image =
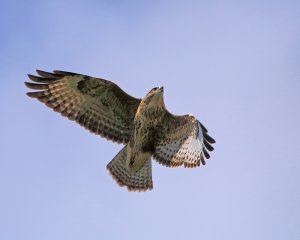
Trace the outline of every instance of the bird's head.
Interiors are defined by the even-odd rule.
[[[164,90],[163,86],[159,86],[161,87],[156,87],[151,90],[146,96],[144,99],[144,103],[148,106],[146,107],[164,107],[164,103],[163,96]]]
[[[161,96],[163,95],[163,90],[164,90],[163,86],[159,86],[161,87],[155,87],[149,91],[149,92],[146,97],[149,98],[151,98]]]

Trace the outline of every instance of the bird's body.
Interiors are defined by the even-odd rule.
[[[211,144],[215,142],[207,133],[206,128],[192,115],[177,116],[168,112],[165,106],[163,98],[163,87],[154,88],[142,99],[134,98],[127,94],[111,81],[68,72],[56,71],[52,73],[37,71],[41,77],[29,75],[31,80],[40,84],[26,83],[29,88],[44,91],[27,93],[31,97],[36,98],[64,116],[75,121],[92,132],[100,135],[110,140],[126,144],[107,166],[110,173],[120,186],[125,186],[132,191],[144,191],[153,188],[152,180],[151,157],[163,165],[170,167],[176,167],[182,165],[186,167],[195,167],[205,163],[204,158],[209,158],[208,150],[213,151]]]
[[[147,160],[151,160],[151,156],[154,150],[154,139],[157,134],[157,131],[162,123],[162,119],[164,116],[165,110],[162,105],[162,96],[163,88],[159,88],[154,92],[158,95],[151,97],[157,99],[152,99],[151,104],[147,102],[143,99],[137,110],[134,120],[134,129],[132,137],[130,140],[128,150],[127,163],[129,167],[133,172],[137,172],[140,168]]]

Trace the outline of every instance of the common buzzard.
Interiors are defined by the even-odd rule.
[[[176,116],[167,111],[163,98],[163,87],[155,87],[142,99],[138,99],[129,95],[113,82],[107,80],[64,71],[56,71],[52,73],[36,70],[39,76],[27,75],[35,83],[25,82],[27,87],[38,91],[26,93],[29,96],[35,98],[44,103],[55,111],[68,118],[75,121],[90,131],[115,142],[125,144],[122,150],[107,164],[107,169],[118,184],[127,187],[129,191],[144,191],[153,189],[151,165],[152,156],[158,163],[168,167],[177,167],[182,165],[189,168],[202,165],[210,156],[208,152],[215,149],[210,145],[216,141],[208,135],[207,130],[193,115]]]

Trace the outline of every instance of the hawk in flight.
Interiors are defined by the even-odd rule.
[[[29,79],[37,83],[25,82],[27,87],[36,91],[26,93],[30,97],[35,98],[62,115],[78,123],[91,132],[118,143],[125,145],[117,155],[108,163],[107,168],[114,180],[121,186],[126,186],[129,191],[144,191],[153,189],[151,162],[152,157],[159,163],[168,167],[177,167],[182,165],[189,168],[200,166],[210,157],[208,151],[214,150],[211,144],[215,143],[214,139],[208,135],[207,130],[194,116],[190,115],[177,116],[170,113],[165,106],[163,96],[164,91],[163,87],[155,87],[142,99],[135,98],[129,95],[113,82],[107,80],[64,71],[55,71],[51,73],[37,70],[38,76],[28,75]]]

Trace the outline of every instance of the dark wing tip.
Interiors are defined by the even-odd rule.
[[[200,122],[199,123],[201,127],[205,133],[208,132],[208,131],[204,125]]]
[[[40,96],[36,93],[38,92],[27,92],[26,95],[32,98],[37,98]]]
[[[206,149],[204,148],[203,147],[203,152],[205,156],[206,159],[209,159],[210,157],[210,156]]]
[[[40,82],[39,78],[40,79],[41,78],[30,74],[27,74],[28,78],[33,81],[36,82]]]
[[[36,71],[39,76],[46,78],[54,79],[58,79],[60,77],[58,76],[53,73],[48,72],[40,70],[37,69]]]
[[[200,126],[202,130],[204,138],[208,141],[206,142],[208,142],[212,144],[216,142],[212,137],[208,135],[208,131],[206,127],[199,121],[198,122],[198,123]]]
[[[214,148],[205,138],[204,141],[203,140],[205,147],[208,149],[206,150],[213,151],[214,149]]]
[[[46,84],[39,84],[27,82],[24,83],[26,86],[27,87],[31,89],[36,90],[48,89],[48,85]]]
[[[204,160],[203,154],[201,154],[201,158],[200,158],[202,165],[206,165],[205,158]]]
[[[216,143],[216,141],[210,136],[206,133],[204,133],[204,137],[207,141],[208,142],[212,144]]]
[[[58,75],[63,76],[70,76],[79,75],[81,74],[71,72],[56,70],[53,71],[53,72]]]
[[[45,77],[45,75],[47,76],[51,76],[54,75],[48,72],[36,69],[37,74],[40,76]]]
[[[29,88],[31,87],[29,87],[31,83],[27,82],[24,82],[25,86]]]
[[[27,73],[28,78],[34,82],[41,83],[50,83],[56,80],[58,78],[49,77],[51,78],[47,77],[48,78],[43,77],[39,77],[34,75],[28,74]]]

